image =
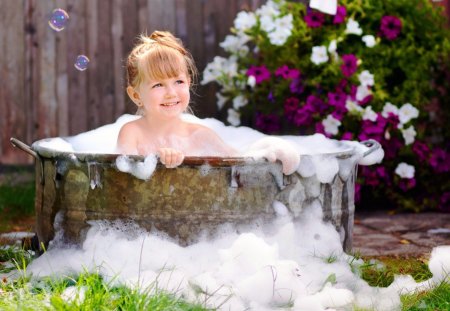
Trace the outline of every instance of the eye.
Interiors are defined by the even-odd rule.
[[[183,80],[178,80],[174,83],[178,84],[182,84],[186,82]]]
[[[155,88],[160,87],[163,85],[161,83],[157,83],[153,85],[152,88]]]

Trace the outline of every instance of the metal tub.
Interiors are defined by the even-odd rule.
[[[237,227],[251,225],[260,226],[276,217],[273,206],[275,200],[283,203],[295,218],[305,205],[318,202],[322,208],[324,220],[331,222],[341,234],[342,245],[347,252],[351,249],[354,212],[354,186],[358,163],[352,163],[352,172],[346,176],[336,175],[331,183],[318,183],[314,176],[306,178],[297,173],[287,176],[282,174],[280,163],[272,163],[244,158],[228,158],[186,157],[182,165],[174,169],[168,169],[159,163],[149,180],[143,180],[118,170],[115,163],[119,154],[92,154],[61,152],[40,147],[38,141],[30,147],[12,137],[11,143],[35,157],[36,183],[36,196],[35,200],[36,220],[35,228],[40,247],[49,243],[55,237],[56,225],[62,236],[63,240],[70,243],[81,243],[84,239],[91,220],[130,220],[147,230],[157,230],[165,233],[185,245],[195,242],[203,232],[214,233],[217,228],[225,224],[232,224]],[[337,153],[328,153],[328,157],[335,157],[339,162],[352,161],[353,148]],[[378,148],[378,142],[363,142],[370,147],[367,154]],[[143,162],[144,157],[134,156],[134,160]]]

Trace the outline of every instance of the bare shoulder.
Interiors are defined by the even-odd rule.
[[[200,136],[206,138],[214,139],[218,139],[219,137],[217,133],[211,129],[205,126],[199,124],[189,123],[188,128],[188,129],[190,135]]]
[[[120,130],[119,133],[119,139],[122,138],[126,138],[129,136],[134,136],[140,132],[140,127],[137,121],[139,120],[134,120],[123,125]]]
[[[131,154],[137,153],[137,143],[140,136],[141,130],[138,120],[134,120],[123,125],[120,130],[118,135],[117,144],[117,149],[120,153]]]
[[[191,139],[196,142],[197,147],[213,152],[211,155],[232,156],[237,155],[237,151],[223,141],[217,133],[211,129],[205,126],[197,124],[192,124],[190,130],[189,129]]]

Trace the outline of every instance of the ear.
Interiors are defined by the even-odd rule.
[[[131,86],[128,86],[127,89],[127,93],[131,100],[139,107],[141,106],[140,97],[139,93],[136,90],[136,89]]]

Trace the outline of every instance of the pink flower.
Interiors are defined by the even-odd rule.
[[[298,110],[300,101],[299,100],[298,98],[294,97],[290,97],[286,99],[284,103],[284,113],[288,120],[289,120],[293,119],[294,113]]]
[[[345,132],[345,134],[344,132],[341,138],[341,140],[353,140],[353,133],[349,132]]]
[[[356,72],[357,68],[357,59],[355,55],[351,54],[345,54],[347,55],[343,55],[342,58],[343,63],[341,66],[341,70],[343,75],[348,78],[349,77],[353,75]]]
[[[336,15],[334,16],[333,23],[336,24],[340,24],[344,22],[345,21],[346,13],[347,13],[346,8],[345,6],[338,6],[337,9]]]
[[[416,140],[413,145],[412,147],[412,151],[417,155],[420,161],[428,161],[430,154],[430,148],[424,143],[417,140]]]
[[[402,27],[402,23],[400,19],[394,16],[383,16],[381,20],[381,24],[380,28],[381,34],[389,40],[393,40],[397,38],[401,31]]]
[[[306,16],[305,17],[305,21],[308,27],[313,28],[321,27],[323,24],[325,20],[325,15],[322,13],[317,11],[309,10]]]
[[[297,69],[291,69],[286,65],[284,65],[275,70],[275,75],[279,77],[280,76],[284,78],[285,79],[295,79],[299,77],[300,75],[300,71]]]
[[[416,183],[416,182],[415,178],[409,178],[411,179],[403,178],[399,180],[398,184],[400,188],[401,189],[406,192],[407,191],[415,187]]]
[[[255,77],[256,83],[257,84],[259,84],[266,80],[269,80],[270,78],[270,72],[265,65],[261,65],[263,66],[250,66],[246,73],[247,76],[251,76]]]
[[[445,173],[449,171],[450,171],[450,165],[447,152],[444,150],[440,148],[435,148],[432,153],[431,157],[429,161],[430,164],[437,173]]]

